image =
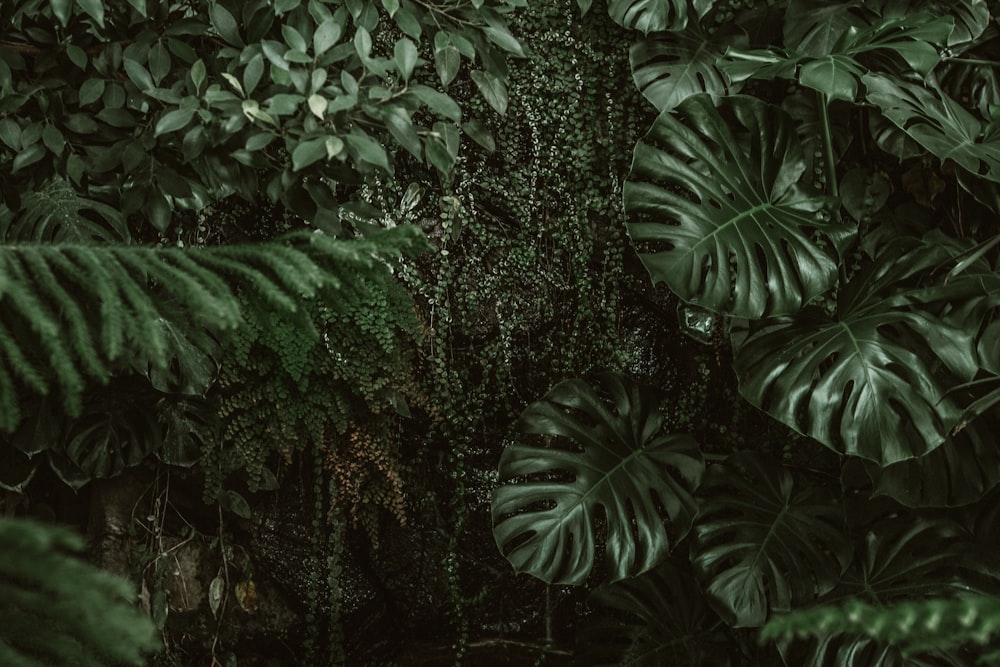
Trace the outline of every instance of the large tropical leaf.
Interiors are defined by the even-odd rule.
[[[804,185],[805,165],[793,123],[782,110],[746,96],[727,97],[717,110],[709,96],[702,94],[685,99],[674,112],[660,114],[647,136],[636,147],[630,176],[624,187],[624,203],[630,219],[629,232],[654,282],[664,281],[681,299],[715,311],[751,318],[792,313],[829,288],[837,277],[836,252],[853,234],[852,227],[831,222],[824,209],[830,202]]]
[[[938,267],[953,265],[953,255],[964,247],[939,234],[922,240],[899,238],[876,258],[866,262],[839,294],[835,317],[814,306],[794,316],[734,326],[734,341],[737,345],[734,363],[743,396],[773,417],[841,453],[866,458],[884,465],[925,455],[940,445],[962,418],[963,408],[950,390],[973,376],[977,369],[974,338],[978,327],[937,317],[935,309],[964,300],[981,289],[975,279],[943,281],[947,268],[930,277]]]
[[[980,566],[970,563],[964,556],[970,546],[970,534],[955,522],[945,519],[929,520],[905,516],[887,518],[866,534],[864,544],[839,586],[817,605],[842,604],[852,598],[879,608],[910,600],[950,597],[972,593],[994,594],[997,583],[996,578]],[[959,653],[936,651],[907,657],[895,646],[857,635],[820,633],[818,641],[810,645],[784,643],[780,646],[787,665],[853,667],[890,667],[974,664]]]
[[[577,379],[560,382],[541,400],[529,406],[518,421],[521,432],[545,436],[541,445],[517,443],[504,450],[499,467],[500,486],[493,494],[492,511],[496,544],[518,572],[527,572],[547,582],[582,584],[592,570],[598,541],[605,540],[608,572],[612,581],[640,574],[657,565],[668,554],[674,537],[678,539],[687,533],[696,510],[692,492],[699,483],[705,465],[696,443],[688,436],[665,433],[663,416],[658,412],[658,395],[615,374],[605,374],[596,387]],[[598,527],[606,524],[606,536]]]
[[[950,17],[954,22],[954,28],[948,36],[946,44],[951,48],[963,45],[975,40],[984,32],[990,21],[989,3],[985,0],[870,0],[865,3],[866,8],[877,13],[885,19],[893,19],[911,16],[915,13],[925,12],[938,17]]]
[[[816,484],[797,485],[788,471],[763,456],[745,453],[734,455],[725,465],[711,468],[699,495],[706,497],[696,524],[692,560],[707,581],[707,594],[714,609],[731,625],[738,627],[756,627],[763,624],[771,611],[785,611],[814,599],[834,589],[850,559],[850,543],[844,532],[842,513],[832,494]]]
[[[877,494],[886,495],[909,507],[956,507],[976,502],[1000,483],[1000,417],[995,411],[977,419],[947,439],[941,446],[920,458],[901,461],[882,468],[871,462],[866,466]]]
[[[725,46],[734,42],[736,38],[720,41],[717,34],[710,38],[698,24],[692,24],[682,31],[652,35],[635,43],[630,50],[630,61],[635,84],[646,98],[661,112],[673,109],[686,98],[699,93],[707,93],[714,101],[735,91],[736,86],[731,87],[716,66],[716,62],[725,50]]]
[[[790,49],[808,56],[825,56],[834,51],[834,46],[851,28],[860,29],[870,24],[864,10],[865,3],[860,0],[849,0],[838,2],[829,2],[822,0],[791,0],[784,16],[784,45]]]
[[[922,87],[879,74],[868,74],[862,78],[867,90],[867,100],[879,108],[883,115],[903,130],[919,144],[943,161],[950,160],[970,173],[995,182],[1000,182],[1000,127],[994,122],[987,122],[978,118],[941,90]]]
[[[624,27],[638,30],[646,34],[651,32],[681,30],[691,22],[696,21],[710,10],[715,0],[609,0],[608,11],[613,20]]]
[[[729,49],[719,67],[734,81],[742,81],[750,77],[767,79],[780,78],[794,79],[803,85],[823,93],[830,99],[855,100],[863,77],[869,70],[871,55],[880,56],[888,51],[898,56],[915,72],[925,77],[941,59],[938,46],[944,44],[955,26],[952,17],[937,17],[923,12],[890,19],[877,20],[861,27],[850,25],[831,43],[823,43],[823,50],[812,48],[806,51],[777,48],[747,50]],[[823,8],[815,13],[819,17],[831,8]]]
[[[589,667],[610,666],[658,667],[662,665],[684,665],[688,667],[724,667],[731,664],[726,636],[718,631],[719,619],[707,606],[699,584],[688,563],[668,559],[652,570],[639,576],[599,587],[591,595],[588,606],[596,610],[590,621],[578,632],[575,658],[578,663]],[[608,608],[620,612],[613,616],[607,613]],[[619,617],[622,612],[627,616],[625,622]]]

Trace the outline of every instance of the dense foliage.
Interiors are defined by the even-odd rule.
[[[1000,481],[993,425],[997,297],[995,172],[996,30],[987,2],[790,2],[609,3],[612,18],[644,33],[630,52],[635,83],[660,113],[637,146],[623,193],[630,237],[654,283],[663,282],[686,303],[681,313],[697,313],[729,332],[740,392],[750,403],[805,437],[801,447],[825,446],[841,456],[806,476],[744,451],[710,467],[693,495],[699,508],[691,529],[690,564],[709,606],[731,628],[758,627],[782,613],[860,597],[871,619],[916,613],[917,607],[880,607],[963,592],[998,595],[996,555],[974,548],[979,531],[992,529],[957,510],[950,519],[931,508],[989,505],[989,493]],[[564,383],[526,410],[520,423],[527,439],[538,433],[564,436],[571,442],[535,450],[516,443],[505,453],[493,502],[496,543],[515,567],[548,581],[565,570],[567,583],[588,580],[567,565],[588,559],[596,545],[607,545],[609,581],[649,571],[663,560],[661,532],[672,516],[666,499],[659,514],[643,508],[649,498],[672,498],[677,484],[666,470],[651,476],[634,462],[657,456],[658,443],[681,436],[646,429],[620,397],[641,389]],[[992,631],[916,639],[906,632],[856,634],[859,627],[835,622],[830,610],[806,615],[786,626],[817,641],[780,645],[786,664],[971,664],[977,652],[963,648],[965,641],[985,642]],[[615,604],[650,622],[624,653],[627,664],[655,664],[683,635],[665,635],[649,614],[648,602],[622,590]],[[885,508],[889,518],[869,517],[844,500],[858,493]],[[591,493],[564,498],[558,489],[579,487],[600,470],[612,470]],[[754,652],[734,632],[730,661]],[[615,446],[622,430],[644,435],[628,449]],[[627,552],[621,549],[620,513],[631,525]],[[572,430],[551,410],[554,403],[570,411]],[[640,484],[643,501],[622,502]],[[691,604],[687,596],[669,601],[673,607]],[[791,462],[813,456],[792,452]],[[584,469],[576,457],[595,461]]]
[[[44,514],[61,481],[91,501],[90,536],[104,553],[117,547],[165,644],[161,662],[386,664],[423,652],[442,665],[504,646],[512,659],[597,664],[972,665],[993,633],[998,569],[993,489],[1000,483],[1000,452],[994,438],[998,396],[997,119],[1000,35],[988,1],[610,0],[605,4],[332,0],[183,1],[18,0],[0,7],[0,481],[3,512]],[[539,582],[512,577],[486,536],[492,531],[501,556]],[[134,663],[146,626],[117,657]],[[94,628],[79,627],[83,644],[104,645]],[[935,621],[959,608],[958,623]]]

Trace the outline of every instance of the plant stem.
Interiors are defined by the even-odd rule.
[[[954,57],[948,57],[941,59],[945,62],[996,67],[1000,67],[1000,61],[977,59]]]
[[[817,92],[823,147],[827,187],[828,193],[835,197],[839,197],[839,189],[836,171],[836,163],[833,145],[829,114],[829,101],[825,93]]]

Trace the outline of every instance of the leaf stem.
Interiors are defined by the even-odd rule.
[[[980,65],[994,67],[1000,67],[1000,61],[990,60],[955,57],[947,57],[942,59],[944,62],[966,64],[973,65]]]
[[[833,145],[829,113],[829,99],[825,93],[817,92],[825,166],[827,189],[828,193],[835,197],[839,197],[839,189],[836,171],[836,163]]]

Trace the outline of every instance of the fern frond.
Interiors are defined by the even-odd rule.
[[[82,540],[64,529],[23,521],[0,519],[0,637],[0,664],[13,667],[41,667],[49,665],[78,665],[82,667],[100,667],[110,664],[143,665],[145,653],[158,647],[153,624],[128,602],[133,595],[128,584],[89,565],[71,554],[82,549]]]
[[[43,287],[51,298],[60,306],[62,316],[68,326],[69,338],[75,352],[82,363],[84,372],[102,383],[106,382],[109,376],[109,368],[100,357],[100,353],[89,333],[89,323],[76,301],[59,282],[54,271],[56,267],[45,262],[37,255],[29,253],[22,256],[37,283]]]
[[[46,394],[57,388],[69,413],[78,411],[86,377],[105,382],[116,368],[154,369],[162,379],[164,369],[185,369],[184,356],[195,361],[187,367],[201,376],[198,383],[172,376],[177,387],[205,387],[204,377],[221,333],[232,330],[248,317],[272,316],[276,310],[285,318],[301,312],[304,301],[322,296],[334,312],[345,308],[365,292],[365,285],[391,279],[392,271],[386,258],[424,248],[425,243],[418,230],[400,228],[371,240],[341,241],[300,233],[280,243],[188,249],[65,244],[0,246],[0,348],[8,374],[0,382],[15,385],[5,397],[23,390]],[[0,406],[0,430],[11,431],[17,426],[16,401]],[[267,310],[252,308],[253,303],[267,303]]]
[[[771,641],[810,637],[828,637],[841,634],[866,636],[882,643],[896,645],[908,652],[918,652],[949,649],[971,643],[984,645],[1000,631],[1000,598],[983,596],[968,596],[951,599],[933,599],[907,602],[889,606],[874,606],[853,599],[840,606],[823,606],[794,612],[773,618],[760,632],[760,641]]]

